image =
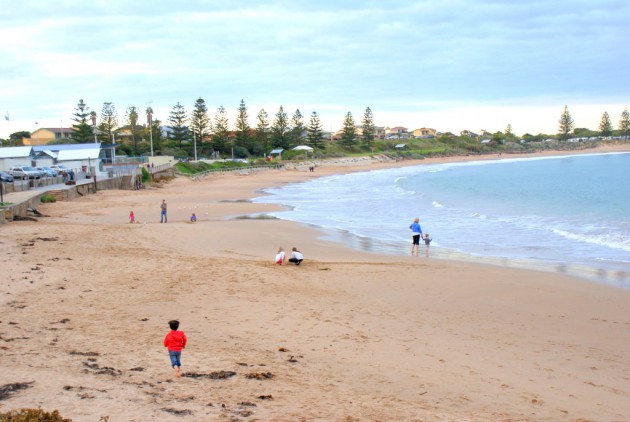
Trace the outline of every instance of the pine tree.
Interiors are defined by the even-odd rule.
[[[269,152],[269,146],[270,134],[268,113],[262,108],[257,115],[257,124],[255,134],[256,141],[262,149],[264,155],[267,155]]]
[[[179,102],[174,106],[173,106],[168,119],[170,131],[169,138],[177,143],[179,149],[182,149],[183,143],[187,138],[188,133],[188,129],[185,125],[187,121],[186,112],[185,108]]]
[[[323,148],[323,131],[321,122],[319,117],[316,111],[313,111],[310,117],[309,122],[307,129],[307,141],[308,145],[314,148]]]
[[[191,112],[190,127],[194,136],[199,142],[203,142],[206,135],[211,128],[210,120],[207,113],[208,113],[207,107],[205,102],[202,98],[198,98],[195,103],[192,113]]]
[[[114,144],[114,132],[118,126],[116,108],[112,102],[105,102],[103,105],[101,115],[101,124],[98,126],[105,135],[107,140],[110,144]]]
[[[600,122],[599,129],[601,136],[608,136],[612,135],[613,127],[608,113],[604,111],[604,114],[603,114]]]
[[[132,106],[127,109],[125,119],[130,128],[132,138],[132,142],[134,147],[134,155],[139,156],[137,141],[137,136],[138,118],[139,118],[138,113],[136,107]]]
[[[375,138],[375,126],[373,120],[373,115],[370,107],[367,107],[364,113],[363,122],[362,120],[363,133],[362,137],[365,144],[368,148],[370,147]]]
[[[567,106],[565,105],[564,109],[561,115],[559,122],[559,134],[561,139],[567,140],[570,134],[574,127],[574,123]]]
[[[250,129],[248,121],[248,115],[247,108],[243,99],[242,99],[240,103],[239,107],[237,111],[236,124],[236,134],[235,132],[236,140],[236,145],[249,150],[251,146],[250,134],[249,133]]]
[[[356,142],[356,127],[352,115],[349,111],[344,118],[341,143],[348,148],[354,146]]]
[[[276,148],[281,148],[286,149],[289,147],[288,132],[289,127],[288,122],[288,116],[284,111],[282,106],[280,106],[279,111],[276,113],[274,122],[271,128],[272,138],[272,145]]]
[[[88,119],[91,115],[87,106],[81,98],[75,108],[75,112],[71,120],[75,122],[72,126],[73,133],[72,138],[78,143],[87,143],[93,141],[93,130],[89,123]]]
[[[622,112],[621,117],[619,123],[619,129],[621,136],[622,136],[627,139],[630,134],[630,113],[627,108]]]
[[[220,106],[217,111],[215,115],[213,137],[212,141],[214,149],[223,152],[227,152],[227,147],[229,140],[229,123],[227,113],[224,107]]]
[[[290,147],[296,146],[302,143],[302,136],[305,129],[304,124],[303,117],[299,109],[297,109],[291,119],[290,142]]]
[[[505,130],[505,137],[508,138],[512,136],[512,130],[513,132],[512,125],[510,124],[508,124]]]

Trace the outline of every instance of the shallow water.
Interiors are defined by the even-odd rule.
[[[269,213],[279,218],[308,224],[327,230],[327,237],[361,250],[395,254],[408,254],[411,233],[408,228],[414,217],[419,217],[423,230],[433,238],[432,255],[437,258],[486,260],[504,265],[534,267],[574,274],[624,287],[630,287],[630,181],[628,177],[630,153],[612,153],[573,156],[508,159],[476,162],[423,165],[325,177],[307,182],[266,190],[269,195],[253,201],[276,203],[290,207],[285,211]]]

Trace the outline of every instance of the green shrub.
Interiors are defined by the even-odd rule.
[[[141,168],[142,176],[142,181],[143,183],[150,182],[152,179],[151,175],[147,169],[143,167]]]
[[[25,408],[23,409],[10,411],[5,413],[0,413],[0,421],[5,422],[72,422],[72,420],[61,417],[56,409],[52,412],[46,412],[41,409],[31,409]]]
[[[48,193],[44,194],[40,197],[40,202],[45,203],[54,203],[56,202],[56,198],[52,195]]]

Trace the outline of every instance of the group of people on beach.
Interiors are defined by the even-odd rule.
[[[168,221],[167,210],[168,206],[165,200],[162,200],[160,207],[160,223],[167,223]],[[131,209],[129,216],[129,223],[134,223],[138,222],[135,217],[134,211]],[[190,223],[194,223],[197,222],[197,215],[193,212],[190,217],[189,220]]]
[[[426,257],[429,257],[429,248],[432,240],[427,232],[423,237],[422,229],[419,223],[419,218],[415,218],[411,225],[409,227],[410,230],[412,230],[412,241],[411,256],[414,256],[415,251],[415,256],[419,256],[419,251],[420,239],[423,239],[425,246],[426,253]]]
[[[292,248],[291,256],[287,261],[291,263],[296,265],[300,265],[304,258],[303,254],[295,247]],[[284,265],[286,259],[286,255],[283,247],[279,247],[279,248],[275,257],[275,265]]]

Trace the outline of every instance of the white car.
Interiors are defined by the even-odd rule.
[[[40,171],[33,167],[27,166],[15,166],[17,167],[12,167],[9,171],[12,176],[16,179],[39,179],[42,175]]]

